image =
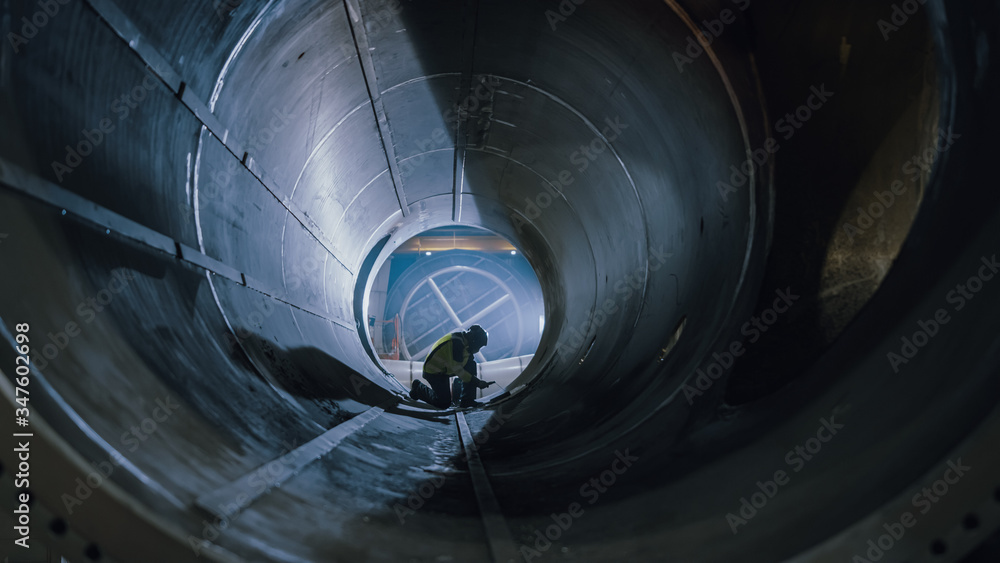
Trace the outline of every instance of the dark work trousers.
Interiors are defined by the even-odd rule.
[[[419,398],[438,408],[445,409],[452,405],[452,389],[449,381],[450,377],[442,374],[427,374],[423,376],[430,384],[430,388],[424,387],[420,394]],[[463,384],[460,379],[456,377],[454,382],[455,386],[456,395],[460,395],[460,405],[471,406],[475,401],[477,387],[471,384]]]

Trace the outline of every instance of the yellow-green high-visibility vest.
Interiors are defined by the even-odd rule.
[[[468,347],[460,333],[450,333],[438,340],[433,346],[424,363],[423,370],[423,375],[436,374],[441,374],[449,376],[458,376],[464,383],[469,381],[476,375],[465,369],[471,357]]]

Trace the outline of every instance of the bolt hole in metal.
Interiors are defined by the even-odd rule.
[[[963,518],[962,525],[965,530],[973,530],[977,529],[980,525],[980,521],[979,516],[973,513],[969,513]]]
[[[59,518],[54,518],[50,523],[49,528],[55,536],[63,536],[67,533],[68,529],[67,523],[63,519]]]

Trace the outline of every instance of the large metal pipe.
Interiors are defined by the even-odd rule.
[[[484,527],[454,421],[399,404],[405,392],[371,353],[364,312],[373,274],[392,251],[422,231],[455,223],[484,227],[510,240],[532,262],[545,294],[546,324],[539,350],[506,395],[467,418],[515,548],[527,560],[845,561],[868,552],[908,509],[917,524],[893,539],[890,558],[965,557],[1000,525],[996,496],[998,418],[997,289],[991,282],[1000,222],[992,180],[997,7],[967,2],[857,2],[836,15],[817,2],[490,2],[275,0],[146,2],[16,0],[4,3],[0,159],[0,315],[3,319],[2,390],[12,411],[19,384],[31,389],[33,540],[75,560],[489,560],[497,529]],[[874,188],[882,209],[858,240],[837,237]],[[950,490],[921,513],[914,496],[950,470]],[[34,357],[30,381],[16,378],[17,334],[28,334]],[[885,197],[908,164],[917,168],[913,191]],[[804,303],[831,308],[835,330],[807,314]],[[743,404],[725,403],[734,363]],[[3,448],[4,481],[19,464],[12,448]],[[976,277],[974,297],[951,292]],[[958,479],[949,463],[972,467]]]

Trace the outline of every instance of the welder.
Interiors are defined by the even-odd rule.
[[[483,381],[477,377],[478,367],[474,357],[488,342],[488,332],[479,325],[473,325],[466,331],[447,334],[434,344],[424,363],[422,374],[431,387],[418,380],[412,381],[410,397],[415,400],[422,400],[440,409],[449,408],[455,399],[460,407],[467,408],[475,405],[476,390],[485,388],[496,383],[491,381]],[[453,388],[450,384],[450,377],[458,377]]]

